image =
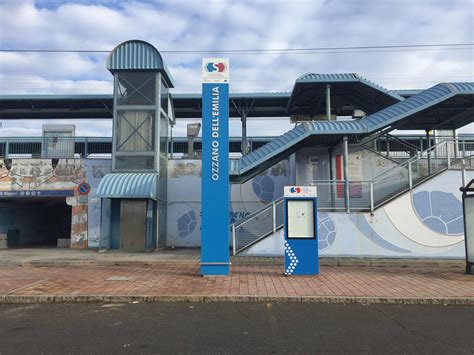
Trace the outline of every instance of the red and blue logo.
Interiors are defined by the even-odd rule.
[[[299,187],[291,187],[290,190],[291,193],[299,193],[301,192],[301,188]]]
[[[208,62],[205,67],[207,72],[212,73],[222,73],[226,71],[227,67],[225,63],[221,62]]]

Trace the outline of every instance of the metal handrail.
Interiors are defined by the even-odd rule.
[[[398,142],[402,145],[403,145],[408,148],[412,151],[416,151],[419,150],[419,147],[409,142],[407,142],[401,139],[395,135],[394,135],[387,133],[387,137],[388,136],[392,139]]]
[[[249,215],[242,219],[234,223],[233,223],[236,227],[240,226],[244,224],[250,219],[259,215],[266,211],[272,204],[275,204],[283,200],[285,198],[283,197],[279,197],[279,198],[271,202],[270,202],[259,209],[249,214]]]
[[[281,228],[282,224],[277,225],[277,217],[276,213],[277,205],[284,201],[282,196],[276,200],[264,206],[260,209],[242,220],[234,223],[230,225],[230,229],[232,236],[232,241],[233,255],[235,255],[242,250],[247,248],[263,238],[274,233]],[[272,212],[272,228],[269,230],[240,248],[237,247],[236,229],[243,226],[248,222],[256,218],[260,215],[266,212],[269,212],[270,209]]]
[[[463,142],[467,141],[465,139],[461,140],[455,139],[447,139],[442,141],[435,144],[429,148],[419,153],[413,157],[408,159],[394,168],[394,169],[402,167],[408,167],[408,165],[423,158],[424,155],[433,151],[437,149],[443,145],[447,145],[449,141],[450,142]],[[375,182],[379,182],[381,179],[393,171],[390,169],[376,176],[372,181],[375,183]]]

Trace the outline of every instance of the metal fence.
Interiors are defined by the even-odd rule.
[[[363,143],[364,147],[392,159],[403,160],[409,159],[434,146],[444,141],[452,141],[454,140],[458,142],[458,148],[456,152],[461,156],[465,156],[472,155],[474,148],[474,135],[468,134],[459,135],[456,139],[451,136],[439,136],[433,135],[428,138],[424,135],[394,135],[386,134],[375,138],[369,138],[369,140]]]
[[[173,137],[169,142],[169,151],[171,159],[179,159],[188,154],[188,141],[186,137]],[[249,153],[255,150],[275,139],[277,137],[271,136],[266,137],[247,137],[247,147]],[[242,150],[242,137],[229,137],[229,153],[237,153],[241,154]],[[193,144],[194,152],[200,152],[202,151],[202,137],[197,137]],[[198,158],[200,156],[199,153],[197,155]]]
[[[4,138],[0,137],[0,157],[5,159],[14,158],[82,158],[86,157],[91,158],[110,158],[112,150],[112,138],[92,137],[24,137]]]

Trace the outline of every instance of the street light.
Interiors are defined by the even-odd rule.
[[[193,160],[194,156],[194,141],[195,139],[199,134],[201,127],[201,123],[194,123],[192,124],[188,124],[187,127],[188,147],[188,158]]]
[[[474,179],[472,179],[465,187],[461,187],[460,190],[463,194],[463,211],[465,239],[466,259],[466,274],[474,275]]]

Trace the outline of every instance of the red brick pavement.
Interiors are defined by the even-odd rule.
[[[230,277],[199,277],[199,267],[197,263],[155,265],[148,267],[106,266],[66,267],[8,267],[0,268],[0,296],[83,295],[171,296],[175,295],[186,296],[321,296],[372,297],[458,298],[474,297],[474,276],[464,275],[461,269],[421,268],[359,267],[323,266],[319,277],[299,276],[285,277],[282,273],[282,267],[275,265],[233,265]],[[110,276],[120,280],[109,281]]]

